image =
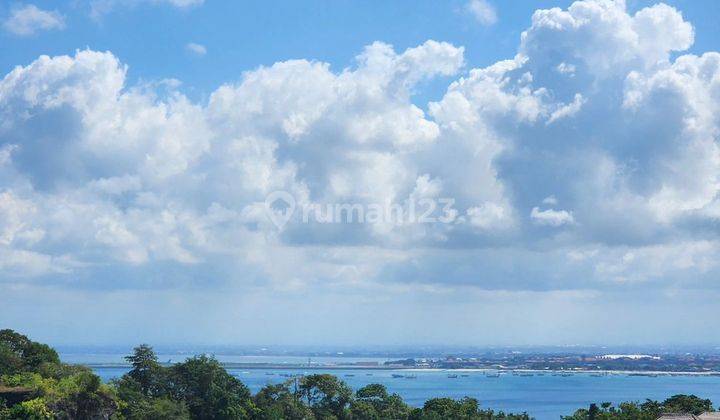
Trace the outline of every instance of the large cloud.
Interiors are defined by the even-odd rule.
[[[425,107],[413,103],[413,94],[427,78],[457,76],[464,68],[463,48],[432,40],[400,53],[380,41],[364,48],[351,68],[334,73],[326,63],[303,60],[287,61],[245,72],[238,81],[218,87],[206,104],[193,103],[170,85],[127,87],[124,66],[113,54],[81,50],[73,56],[43,57],[8,74],[0,83],[0,272],[9,276],[55,280],[71,274],[87,279],[98,273],[112,277],[115,288],[141,273],[174,273],[178,266],[199,274],[198,281],[218,281],[218,277],[246,286],[268,284],[282,292],[320,285],[456,284],[488,289],[604,289],[618,283],[683,281],[697,274],[694,286],[708,288],[718,244],[704,231],[718,218],[720,54],[672,56],[693,44],[693,29],[674,8],[660,4],[629,15],[622,2],[578,1],[567,10],[538,10],[520,41],[517,56],[488,67],[468,70],[449,86],[443,98]],[[340,203],[396,205],[408,212],[408,200],[454,198],[450,223],[406,224],[394,220],[363,224],[304,223],[299,212],[280,230],[265,216],[265,197],[278,189],[290,193],[300,206]],[[674,255],[682,243],[681,263],[655,265],[647,261]]]

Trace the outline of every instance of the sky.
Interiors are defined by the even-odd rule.
[[[659,2],[649,1],[364,1],[75,0],[2,2],[0,15],[0,324],[53,344],[122,344],[425,345],[717,344],[720,265],[720,2],[712,0]]]

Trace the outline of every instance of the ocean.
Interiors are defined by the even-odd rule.
[[[538,420],[559,419],[561,415],[569,415],[579,408],[587,407],[590,403],[634,401],[643,401],[647,398],[661,400],[676,394],[692,394],[711,399],[716,405],[720,404],[720,376],[682,375],[678,376],[662,375],[656,377],[619,374],[596,376],[586,373],[576,373],[571,376],[553,376],[551,372],[535,373],[531,376],[514,375],[510,373],[502,374],[498,377],[488,377],[485,372],[475,371],[348,369],[261,369],[231,368],[227,371],[239,379],[255,393],[264,386],[289,380],[288,375],[316,373],[329,373],[337,376],[354,389],[373,383],[382,383],[392,393],[398,393],[408,404],[421,407],[425,400],[435,397],[461,398],[467,396],[478,399],[482,407],[509,412],[527,412]],[[124,366],[111,365],[123,361],[119,356],[110,358],[106,355],[77,355],[62,355],[63,360],[72,363],[89,364],[104,381],[121,376],[130,369]],[[308,359],[302,358],[251,356],[218,357],[221,361],[235,362],[297,363]],[[352,362],[351,358],[313,358],[316,363]],[[179,361],[185,357],[158,355],[161,361]]]

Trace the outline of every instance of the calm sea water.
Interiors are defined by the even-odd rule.
[[[539,420],[552,419],[556,420],[594,402],[642,401],[646,398],[661,400],[679,393],[692,394],[711,399],[716,405],[720,404],[720,377],[694,376],[662,376],[654,377],[632,376],[621,374],[598,377],[587,374],[577,374],[568,377],[554,376],[550,374],[529,376],[502,375],[498,378],[488,378],[483,372],[437,371],[407,371],[356,369],[347,370],[341,369],[242,369],[229,368],[229,373],[242,380],[254,393],[267,384],[284,382],[290,378],[281,375],[313,373],[329,373],[337,376],[355,389],[371,383],[383,383],[390,392],[398,393],[411,405],[420,406],[428,399],[434,397],[460,398],[466,396],[477,398],[485,408],[515,412],[526,411]],[[120,362],[122,358],[109,360],[107,356],[75,355],[65,355],[62,359],[74,363],[95,363]],[[127,367],[113,366],[93,367],[96,373],[105,381],[118,377],[128,371]],[[220,356],[221,361],[248,362],[298,362],[300,360],[274,359],[239,356],[234,361]],[[177,356],[160,355],[160,360],[183,360]],[[416,378],[394,378],[392,374],[413,375]],[[312,359],[320,363],[333,363],[334,357],[327,360]],[[458,378],[448,378],[449,374],[457,374]]]

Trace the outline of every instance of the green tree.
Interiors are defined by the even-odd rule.
[[[530,418],[526,413],[520,414],[506,414],[502,412],[495,413],[493,410],[481,410],[477,399],[466,397],[459,400],[455,400],[448,398],[437,398],[431,399],[426,402],[421,410],[413,410],[409,418],[413,420],[467,419],[480,420],[530,420]]]
[[[267,385],[258,392],[253,399],[256,406],[259,411],[257,418],[265,420],[278,419],[314,419],[312,411],[299,399],[299,394],[290,389],[296,384],[293,380],[282,384],[272,385]]]
[[[47,393],[45,397],[56,418],[81,419],[108,418],[119,409],[116,397],[112,389],[102,384],[100,378],[91,372],[82,372],[75,375],[62,379]]]
[[[387,390],[385,386],[381,384],[370,384],[366,386],[361,388],[356,392],[356,396],[357,400],[367,402],[373,404],[377,409],[382,409],[384,404],[386,403],[389,396]]]
[[[25,401],[12,407],[10,410],[8,410],[6,415],[8,419],[39,420],[49,420],[54,418],[53,412],[48,408],[45,401],[41,398],[37,398]]]
[[[624,402],[618,405],[617,407],[610,403],[604,403],[599,407],[595,404],[591,404],[589,409],[581,409],[576,411],[573,415],[562,417],[566,420],[654,420],[664,413],[674,413],[699,414],[705,411],[712,411],[712,401],[699,398],[693,395],[676,395],[667,399],[661,403],[656,401],[648,400],[641,404],[634,402]]]
[[[434,398],[425,402],[422,411],[422,419],[444,419],[455,418],[456,412],[455,408],[457,403],[451,398]]]
[[[300,394],[312,410],[317,418],[326,419],[342,419],[350,416],[346,411],[352,399],[352,391],[345,383],[333,375],[325,374],[317,374],[305,376],[300,380],[299,389]]]
[[[598,416],[599,410],[599,409],[596,404],[595,405],[594,403],[590,405],[588,412],[588,420],[596,420]]]
[[[190,414],[186,404],[182,401],[174,400],[166,396],[156,397],[147,396],[143,391],[139,383],[133,378],[128,375],[124,375],[123,377],[117,380],[113,381],[113,385],[121,402],[121,412],[126,418],[136,420],[157,420],[190,419]]]
[[[707,411],[713,411],[712,402],[708,399],[702,399],[694,395],[675,395],[665,400],[662,404],[663,413],[688,413],[697,415]]]
[[[142,344],[134,349],[133,354],[125,357],[125,360],[132,364],[132,370],[127,374],[139,384],[141,392],[147,396],[162,394],[162,377],[163,371],[162,366],[158,363],[156,355],[152,347],[146,344]]]
[[[26,336],[9,329],[0,330],[0,375],[12,374],[22,371],[36,371],[42,366],[49,363],[56,364],[60,364],[60,360],[56,351],[47,345],[35,342],[31,340]]]
[[[182,402],[175,401],[168,398],[160,397],[162,398],[152,398],[144,399],[129,407],[125,412],[128,419],[137,420],[187,420],[191,419],[187,406]]]
[[[169,368],[168,383],[169,396],[178,401],[184,401],[193,419],[240,419],[249,418],[256,414],[257,410],[251,398],[250,391],[243,383],[227,373],[217,360],[203,355],[191,358],[182,363],[177,364]]]
[[[353,411],[353,417],[357,419],[356,411],[365,409],[366,404],[370,405],[379,418],[388,419],[403,419],[407,418],[411,410],[403,401],[401,397],[396,394],[390,395],[382,384],[370,384],[356,391],[356,397],[351,406],[351,411]],[[357,405],[357,409],[353,407]]]
[[[352,419],[375,420],[384,419],[377,410],[371,403],[364,401],[358,401],[356,400],[351,402],[350,409],[350,414]]]

